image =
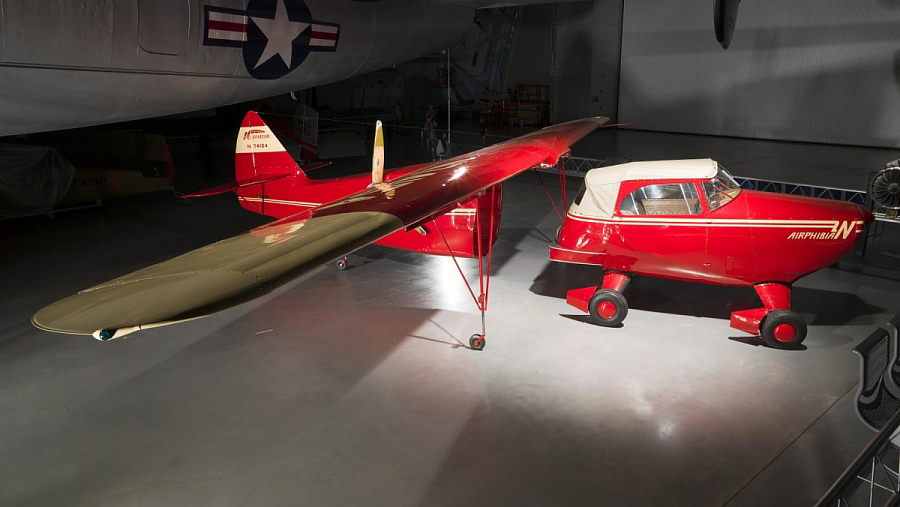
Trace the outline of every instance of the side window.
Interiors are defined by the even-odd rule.
[[[586,192],[586,184],[584,183],[583,182],[573,202],[575,206],[580,206]]]
[[[671,215],[700,214],[701,206],[694,184],[690,183],[681,183],[679,184],[653,184],[638,188],[623,199],[620,204],[619,210],[622,215]]]

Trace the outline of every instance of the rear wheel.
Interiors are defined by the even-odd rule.
[[[807,327],[798,313],[788,310],[774,310],[765,317],[760,329],[760,334],[767,345],[774,348],[785,349],[797,348],[803,341],[807,334]]]
[[[618,325],[624,320],[627,315],[628,309],[627,303],[623,295],[617,291],[609,289],[598,289],[589,301],[589,312],[593,321],[599,325],[607,327],[613,327]]]

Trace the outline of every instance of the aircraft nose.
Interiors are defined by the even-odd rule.
[[[872,213],[868,210],[864,208],[863,207],[862,212],[864,225],[867,225],[873,221],[874,221],[875,217],[873,213]]]

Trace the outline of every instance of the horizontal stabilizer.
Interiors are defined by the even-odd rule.
[[[185,198],[205,197],[235,191],[241,188],[264,183],[286,177],[291,173],[279,173],[277,174],[267,174],[256,176],[252,178],[237,181],[184,195]]]
[[[315,162],[311,162],[302,166],[302,170],[307,173],[314,170],[318,169],[323,168],[332,164],[332,161],[317,161]]]

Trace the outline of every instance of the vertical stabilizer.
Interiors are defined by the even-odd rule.
[[[235,150],[235,178],[238,183],[259,180],[268,175],[286,175],[282,178],[241,187],[236,190],[241,206],[257,213],[272,215],[279,211],[266,204],[292,198],[297,185],[307,185],[309,181],[305,174],[287,151],[269,127],[255,111],[249,111],[245,116],[238,132]]]
[[[249,111],[244,118],[237,136],[235,152],[235,174],[237,182],[268,174],[285,173],[293,174],[294,178],[306,182],[306,176],[269,127],[255,111]]]

